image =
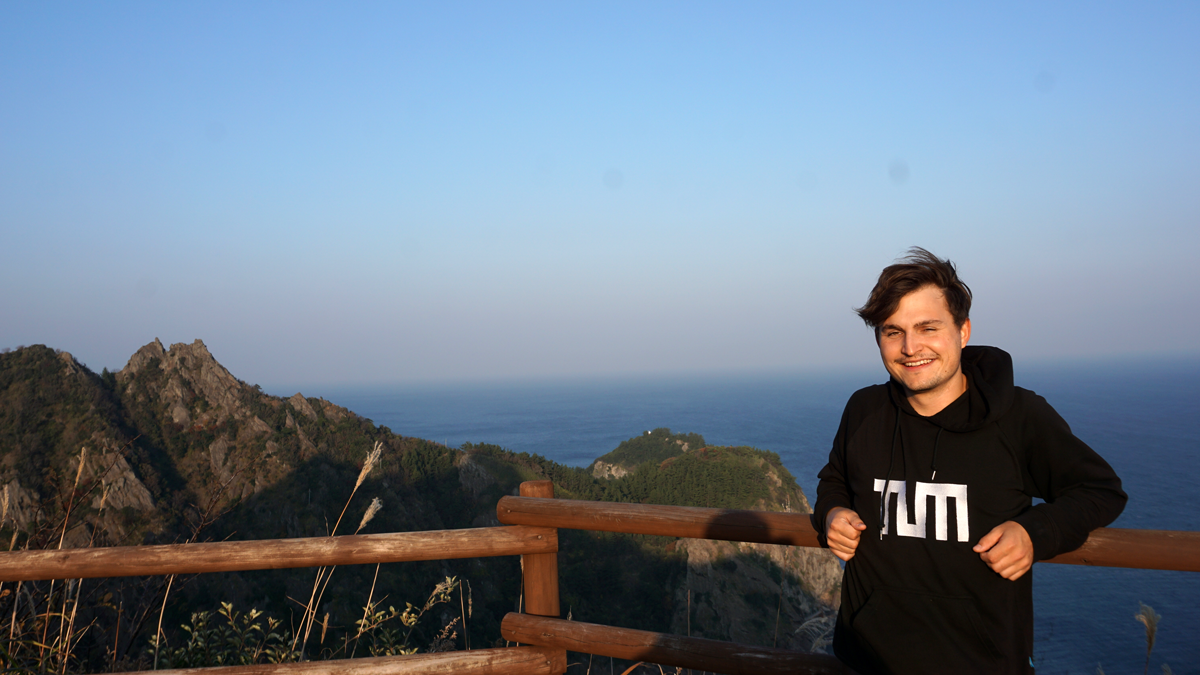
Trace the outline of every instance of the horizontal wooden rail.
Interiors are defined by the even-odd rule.
[[[428,675],[463,673],[469,675],[559,675],[566,670],[566,650],[541,647],[515,647],[401,656],[365,658],[296,663],[167,670],[155,671],[157,675]],[[125,673],[124,675],[140,675],[140,673]]]
[[[545,528],[514,526],[485,528],[308,538],[79,549],[0,552],[0,581],[137,576],[202,573],[393,562],[455,559],[556,552],[558,548],[557,531]]]
[[[500,499],[497,508],[497,517],[501,523],[557,528],[592,530],[679,537],[818,547],[817,537],[807,514],[636,504],[505,496]]]
[[[816,533],[807,514],[617,503],[505,496],[497,504],[498,521],[506,524],[694,538],[819,547]],[[1087,542],[1078,550],[1062,555],[1045,562],[1099,566],[1200,572],[1200,532],[1102,528],[1092,532]]]
[[[502,621],[501,632],[506,640],[585,653],[732,675],[844,675],[852,673],[836,657],[780,649],[748,646],[735,643],[636,630],[524,614],[508,613]]]
[[[1109,528],[1100,528],[1092,532],[1082,547],[1043,562],[1097,566],[1200,572],[1200,532]]]

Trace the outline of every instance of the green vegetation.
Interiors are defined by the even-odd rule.
[[[522,480],[545,479],[554,481],[558,498],[634,503],[647,503],[737,509],[777,509],[792,497],[797,507],[803,498],[801,490],[776,453],[745,447],[704,447],[668,458],[664,461],[650,460],[636,464],[627,476],[614,479],[597,479],[586,469],[561,465],[535,454],[511,452],[493,444],[465,444],[462,449],[476,461],[510,465],[518,468],[509,480],[514,485]],[[513,485],[505,485],[496,494],[508,494]],[[688,437],[699,438],[695,433]]]
[[[649,462],[657,463],[680,455],[689,450],[695,451],[706,446],[703,436],[694,433],[682,434],[672,434],[669,428],[658,428],[622,442],[616,449],[595,461],[630,467]]]
[[[56,501],[64,478],[61,474],[68,465],[70,457],[78,455],[81,446],[90,442],[95,434],[106,435],[119,426],[119,403],[100,378],[84,368],[63,376],[68,366],[61,353],[38,345],[0,355],[0,450],[3,454],[5,476],[17,479],[51,508]]]
[[[702,447],[681,451],[663,461],[644,461],[621,479],[596,479],[588,469],[564,466],[534,454],[513,452],[490,444],[466,444],[462,448],[475,463],[510,467],[487,494],[493,505],[503,494],[512,494],[521,480],[552,479],[557,498],[739,509],[779,509],[788,503],[801,510],[808,508],[801,490],[775,453],[744,447]],[[670,626],[678,606],[674,590],[681,587],[687,574],[687,558],[678,551],[673,538],[568,530],[561,530],[560,535],[560,593],[563,607],[578,620],[661,632]],[[662,446],[679,438],[700,439],[699,435],[672,435],[664,428],[654,442]],[[755,563],[780,580],[784,574],[767,561]],[[624,442],[621,447],[638,449],[637,439]]]
[[[0,538],[14,550],[205,541],[328,536],[352,531],[356,523],[366,532],[454,529],[493,523],[496,502],[526,480],[551,479],[559,498],[737,508],[806,508],[800,489],[773,453],[742,447],[707,447],[702,436],[659,429],[625,441],[606,458],[628,464],[629,474],[614,480],[595,479],[588,470],[486,444],[468,444],[459,449],[399,435],[319,398],[275,398],[228,375],[200,344],[154,349],[151,343],[120,372],[95,374],[65,354],[40,346],[0,354],[0,485],[6,486]],[[58,673],[122,670],[153,666],[168,667],[268,662],[494,645],[502,616],[518,607],[521,579],[516,557],[305,570],[273,570],[166,578],[136,578],[0,584],[0,617],[8,618],[10,639],[0,649],[0,669]],[[677,615],[688,560],[673,539],[563,530],[559,535],[563,610],[582,620],[667,632]],[[436,591],[420,607],[402,601],[419,588]],[[789,573],[771,569],[776,584]]]

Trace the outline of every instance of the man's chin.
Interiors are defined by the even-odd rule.
[[[910,393],[920,393],[923,383],[920,378],[914,378],[911,374],[903,372],[891,372],[892,379],[893,379]]]
[[[893,378],[904,388],[906,395],[910,396],[925,393],[936,389],[942,382],[934,380],[919,378],[910,378],[900,377],[893,374]]]

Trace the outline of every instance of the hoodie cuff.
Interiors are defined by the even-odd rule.
[[[839,497],[835,497],[820,500],[810,515],[810,521],[817,535],[818,541],[821,547],[828,548],[828,544],[826,534],[826,522],[829,512],[836,508],[840,507],[853,510],[853,505]]]
[[[816,532],[819,545],[823,548],[828,548],[828,544],[824,526],[824,522],[819,522],[818,513],[814,512],[810,514],[810,521],[812,526]]]
[[[1053,557],[1058,554],[1059,540],[1058,531],[1051,519],[1042,512],[1035,506],[1013,520],[1024,528],[1031,540],[1034,550],[1034,561],[1040,561]]]

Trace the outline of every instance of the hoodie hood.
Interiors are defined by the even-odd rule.
[[[933,416],[923,417],[916,412],[908,401],[902,386],[893,379],[889,381],[889,392],[893,404],[906,414],[923,419],[945,430],[958,433],[974,431],[1002,417],[1012,405],[1014,398],[1013,369],[1011,356],[1002,349],[988,346],[966,346],[961,353],[962,369],[967,378],[968,386],[964,395]]]

